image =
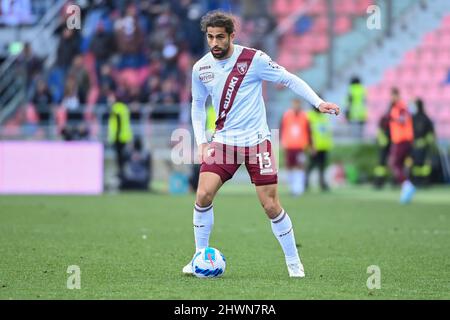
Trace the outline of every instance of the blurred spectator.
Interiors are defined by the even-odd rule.
[[[63,101],[62,99],[61,106],[61,107],[69,113],[74,114],[80,113],[81,112],[81,108],[79,96],[78,91],[77,80],[74,75],[69,75],[66,80]]]
[[[354,135],[361,139],[363,137],[364,127],[367,120],[366,92],[365,88],[358,77],[354,77],[351,81],[348,92],[347,101],[346,118],[351,124]]]
[[[98,79],[100,76],[102,67],[108,60],[115,51],[115,44],[113,36],[109,33],[105,31],[104,24],[103,22],[99,22],[97,25],[96,31],[91,41],[90,48],[95,58],[96,74]]]
[[[23,49],[22,53],[18,57],[18,65],[25,70],[27,89],[30,90],[36,77],[39,76],[42,71],[43,65],[43,61],[34,54],[30,43],[26,42]]]
[[[103,64],[100,70],[100,76],[98,80],[98,84],[101,86],[105,86],[112,90],[116,90],[116,84],[113,76],[111,64]]]
[[[98,82],[100,91],[96,103],[106,105],[104,104],[108,104],[108,97],[109,97],[114,94],[114,93],[116,89],[116,84],[113,78],[111,66],[108,64],[104,64],[101,68],[100,73],[100,77]]]
[[[124,17],[116,21],[115,26],[117,44],[120,55],[119,69],[127,68],[139,68],[145,64],[145,59],[143,53],[143,34],[140,26],[138,22],[138,15],[136,6],[134,4],[130,4],[127,8]]]
[[[430,155],[435,143],[435,139],[434,126],[432,121],[426,113],[423,102],[420,98],[415,101],[416,108],[416,112],[413,117],[414,138],[414,142],[412,156],[413,159],[412,176],[413,181],[418,185],[425,185],[429,183],[429,178],[431,174],[431,159]]]
[[[172,78],[165,79],[162,84],[161,95],[162,104],[165,105],[170,106],[180,102],[179,91],[177,87],[177,84],[176,79],[171,77]]]
[[[151,179],[152,162],[150,152],[144,149],[142,141],[140,137],[135,137],[132,146],[126,150],[124,157],[124,165],[123,176],[120,183],[120,190],[148,190]]]
[[[65,25],[62,30],[62,36],[59,43],[57,51],[56,65],[64,70],[66,70],[71,66],[73,58],[80,53],[80,37],[79,33],[72,29],[65,28]]]
[[[52,96],[45,80],[41,78],[37,82],[36,89],[34,95],[31,100],[32,103],[36,111],[39,118],[39,122],[42,124],[48,124],[50,118],[52,102]]]
[[[129,86],[126,91],[126,98],[123,100],[128,103],[130,111],[131,119],[134,120],[138,120],[140,119],[141,111],[141,102],[142,104],[141,97],[141,91],[139,87],[137,86]]]
[[[204,13],[201,5],[197,1],[189,0],[184,0],[179,2],[175,2],[174,8],[174,12],[180,19],[179,24],[179,28],[181,32],[180,39],[182,39],[182,44],[187,46],[190,52],[195,56],[199,57],[203,55],[204,43],[204,37],[203,33],[199,30],[201,16]]]
[[[328,159],[328,155],[333,145],[333,138],[331,124],[328,116],[320,112],[318,108],[312,108],[314,109],[308,112],[308,119],[311,131],[311,153],[306,175],[306,189],[308,188],[310,175],[312,171],[317,166],[319,170],[319,182],[322,191],[328,191],[329,188],[325,180],[325,172]]]
[[[86,140],[89,136],[89,132],[87,124],[83,122],[79,122],[81,123],[68,125],[64,127],[61,133],[62,136],[65,141],[73,141]]]
[[[125,150],[126,145],[133,139],[133,134],[131,129],[130,118],[130,113],[127,105],[122,102],[117,101],[112,103],[110,113],[108,125],[108,141],[113,145],[116,155],[116,161],[118,172],[118,176],[121,181],[124,176]]]
[[[84,108],[80,103],[77,82],[74,75],[68,75],[65,86],[64,96],[59,109],[56,112],[57,125],[61,128],[61,136],[67,141],[84,139],[87,138],[89,133],[86,125],[84,122]]]
[[[69,75],[75,79],[78,95],[79,100],[81,104],[85,104],[87,100],[87,96],[90,88],[90,79],[87,71],[83,61],[83,56],[80,54],[74,57],[71,67],[69,70]]]
[[[145,103],[156,104],[161,102],[162,100],[161,90],[160,79],[159,77],[154,76],[148,78],[142,91],[142,96],[141,100]]]

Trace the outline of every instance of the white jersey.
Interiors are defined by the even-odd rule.
[[[240,146],[252,146],[260,143],[270,138],[270,133],[267,123],[265,107],[262,92],[262,80],[284,84],[317,108],[323,101],[305,82],[271,60],[269,56],[262,51],[248,48],[238,45],[234,45],[234,51],[230,58],[223,60],[216,60],[210,52],[204,56],[193,66],[192,79],[192,121],[197,144],[206,143],[205,124],[206,119],[205,104],[207,97],[211,96],[213,105],[217,114],[216,127],[213,137],[213,141],[229,145]]]

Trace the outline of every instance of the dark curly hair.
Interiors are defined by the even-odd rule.
[[[201,28],[202,32],[206,32],[208,27],[224,27],[226,32],[229,34],[233,33],[235,30],[235,20],[233,16],[217,9],[216,11],[212,11],[203,16],[201,20]]]

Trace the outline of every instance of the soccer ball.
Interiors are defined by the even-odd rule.
[[[220,251],[216,249],[211,247],[206,248],[202,249],[195,254],[192,260],[192,269],[194,275],[200,278],[211,278],[218,277],[222,276],[225,270],[226,264],[226,260],[224,256]]]

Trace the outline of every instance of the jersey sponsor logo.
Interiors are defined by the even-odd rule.
[[[246,62],[240,62],[238,63],[237,64],[237,69],[240,74],[243,75],[245,74],[248,68],[248,63]]]
[[[207,83],[213,80],[214,78],[214,73],[210,72],[204,72],[199,75],[199,79],[204,83]]]
[[[224,110],[222,112],[220,116],[221,116],[222,119],[225,115],[226,110],[228,107],[230,103],[233,92],[235,88],[236,84],[239,79],[237,77],[233,77],[230,82],[226,92],[225,101],[223,107]]]
[[[204,66],[200,66],[199,71],[210,69],[212,67],[210,65],[206,65]]]

